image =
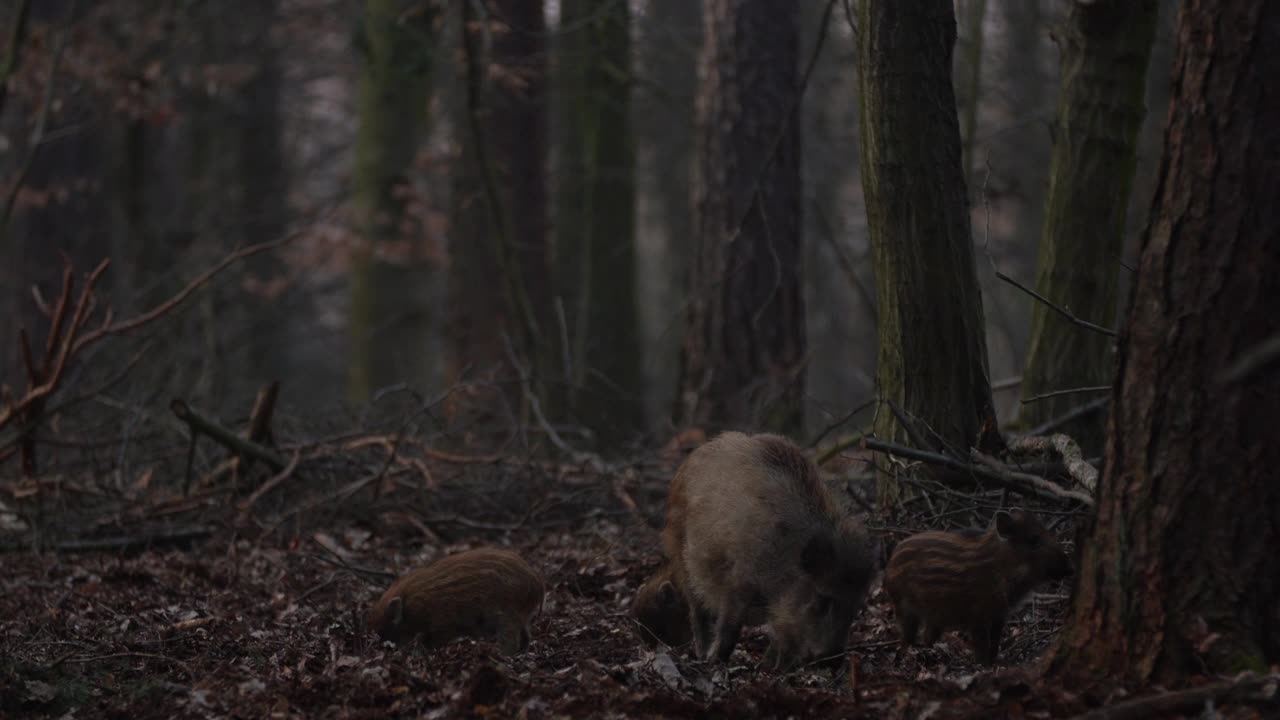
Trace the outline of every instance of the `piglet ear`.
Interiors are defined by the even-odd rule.
[[[1008,540],[1017,536],[1019,529],[1019,524],[1011,513],[1001,510],[996,513],[993,518],[993,524],[998,535],[1003,539]]]
[[[824,533],[817,533],[811,537],[802,550],[801,559],[802,569],[811,576],[820,576],[826,574],[834,564],[835,556],[835,548],[830,538]]]
[[[389,615],[389,625],[392,627],[397,627],[401,625],[403,621],[403,598],[398,596],[391,599],[387,608],[387,612]]]
[[[670,604],[675,602],[677,598],[677,593],[673,583],[669,580],[665,580],[659,585],[658,593],[660,600],[665,604]]]

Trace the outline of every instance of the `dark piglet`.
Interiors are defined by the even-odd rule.
[[[631,614],[640,626],[640,636],[645,645],[653,648],[659,641],[669,646],[678,646],[689,642],[692,636],[688,622],[688,608],[682,593],[676,586],[671,565],[667,564],[659,568],[657,572],[639,588],[631,604]]]
[[[904,644],[914,644],[919,630],[924,629],[924,645],[934,644],[946,629],[968,630],[979,662],[993,665],[998,654],[1002,631],[1007,615],[1027,599],[1034,587],[1044,582],[1066,578],[1073,572],[1072,562],[1055,537],[1031,513],[1018,509],[997,512],[988,531],[923,532],[899,542],[885,568],[884,587],[893,604]]]

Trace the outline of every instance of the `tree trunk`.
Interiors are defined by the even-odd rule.
[[[636,299],[635,216],[635,155],[630,116],[631,71],[628,3],[609,0],[567,0],[562,4],[561,25],[564,29],[559,64],[563,98],[556,250],[557,294],[564,310],[566,328],[556,328],[567,336],[568,357],[560,357],[558,371],[568,388],[568,407],[579,421],[595,430],[606,444],[639,427],[643,416],[639,312]]]
[[[432,61],[431,35],[434,30],[434,10],[415,12],[402,0],[366,0],[359,45],[363,55],[359,81],[359,122],[355,152],[354,200],[362,243],[352,262],[349,328],[352,345],[348,392],[351,402],[364,402],[379,388],[402,381],[419,387],[435,380],[429,357],[434,335],[429,289],[431,280],[423,231],[406,212],[414,164],[425,123]]]
[[[1272,368],[1227,381],[1223,374],[1263,342],[1280,334],[1280,256],[1275,245],[1280,233],[1280,110],[1270,86],[1280,74],[1280,3],[1201,0],[1182,4],[1172,93],[1159,186],[1143,244],[1131,311],[1120,344],[1119,376],[1113,392],[1105,474],[1098,492],[1097,514],[1080,565],[1072,610],[1049,667],[1051,672],[1068,680],[1166,684],[1206,672],[1264,671],[1280,659],[1280,484],[1275,480],[1280,454],[1273,423],[1280,414],[1280,376]]]
[[[246,86],[235,110],[239,135],[239,166],[243,191],[240,236],[247,245],[282,238],[286,228],[287,190],[282,142],[281,71],[278,53],[270,36],[278,10],[276,0],[253,0],[243,11],[232,15],[232,22],[245,23],[257,31],[253,34],[259,59],[258,72]],[[248,267],[257,287],[244,304],[250,357],[247,366],[250,384],[284,379],[292,366],[291,350],[303,334],[294,332],[287,308],[293,306],[274,282],[287,271],[274,253],[263,253],[249,260]]]
[[[1053,154],[1050,167],[1051,183],[1042,235],[1036,285],[1038,293],[1081,318],[1107,327],[1115,323],[1116,292],[1127,209],[1135,166],[1137,135],[1144,116],[1145,79],[1158,10],[1157,0],[1108,0],[1092,4],[1072,3],[1070,17],[1061,30],[1062,69]],[[1022,387],[1024,400],[1053,391],[1107,384],[1114,368],[1111,337],[1076,326],[1040,302],[1032,307],[1031,337]],[[1061,395],[1023,404],[1019,420],[1030,427],[1063,415],[1091,398],[1078,395]],[[1103,414],[1092,414],[1062,428],[1075,437],[1088,456],[1103,450]]]
[[[666,425],[670,421],[671,399],[676,393],[683,299],[688,287],[694,212],[692,186],[698,84],[695,69],[702,36],[702,10],[699,4],[681,0],[651,0],[643,17],[638,53],[642,76],[653,81],[636,87],[637,133],[639,175],[637,245],[639,307],[645,330],[645,404],[650,420]]]
[[[540,345],[553,342],[548,310],[547,130],[546,101],[547,58],[542,3],[525,0],[495,0],[487,3],[483,19],[472,14],[472,5],[460,4],[462,25],[463,85],[456,132],[461,150],[454,185],[453,215],[450,236],[449,317],[450,355],[447,379],[456,382],[464,368],[470,368],[470,376],[494,382],[490,387],[476,390],[467,420],[478,421],[499,412],[503,403],[520,409],[521,418],[528,419],[525,389],[540,395]]]
[[[802,288],[800,135],[799,126],[799,5],[785,0],[711,0],[704,5],[705,44],[701,61],[700,140],[696,181],[698,234],[681,360],[681,392],[676,413],[682,423],[721,427],[756,427],[791,433],[802,430],[805,375],[806,330]]]
[[[910,435],[898,422],[891,407],[880,407],[874,430],[882,439],[928,445],[966,455],[970,445],[989,448],[999,442],[988,376],[982,301],[977,280],[961,159],[960,137],[951,80],[951,53],[957,34],[950,0],[904,3],[888,0],[862,0],[858,22],[863,182],[877,281],[880,349],[877,376],[881,401],[895,404],[916,427]],[[896,483],[884,476],[879,490],[887,508],[897,496]]]

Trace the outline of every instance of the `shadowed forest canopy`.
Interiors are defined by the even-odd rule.
[[[1274,427],[1280,410],[1280,253],[1276,253],[1280,115],[1270,84],[1280,73],[1280,3],[1258,0],[231,0],[214,2],[0,1],[0,717],[878,717],[1280,717],[1280,512]]]

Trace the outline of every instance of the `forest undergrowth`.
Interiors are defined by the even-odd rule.
[[[0,508],[0,714],[10,717],[646,717],[1053,717],[1085,711],[1090,702],[1037,685],[1032,662],[1051,640],[1066,607],[1068,587],[1046,586],[1011,624],[996,672],[976,666],[965,638],[950,632],[935,647],[901,650],[890,607],[878,583],[848,637],[848,660],[836,671],[804,667],[785,675],[764,670],[765,629],[750,627],[728,666],[693,659],[689,647],[647,649],[627,608],[634,592],[662,560],[659,539],[667,482],[689,447],[637,450],[629,461],[606,463],[592,454],[557,460],[525,450],[514,432],[502,444],[474,434],[443,441],[407,431],[405,422],[322,436],[283,411],[254,453],[270,448],[274,462],[228,451],[201,433],[195,452],[178,432],[156,433],[130,445],[125,464],[113,443],[60,446],[48,435],[50,470],[36,480],[10,482]],[[362,628],[364,612],[393,576],[447,554],[488,543],[516,548],[547,577],[547,597],[526,651],[506,658],[487,642],[463,639],[436,651],[383,644]],[[1000,489],[931,500],[932,509],[873,529],[895,539],[925,527],[970,525],[1003,502]],[[863,514],[874,496],[864,449],[828,463],[826,477]],[[1058,513],[1057,532],[1069,542],[1073,524],[1068,513]],[[173,417],[190,419],[195,408],[173,406]]]

